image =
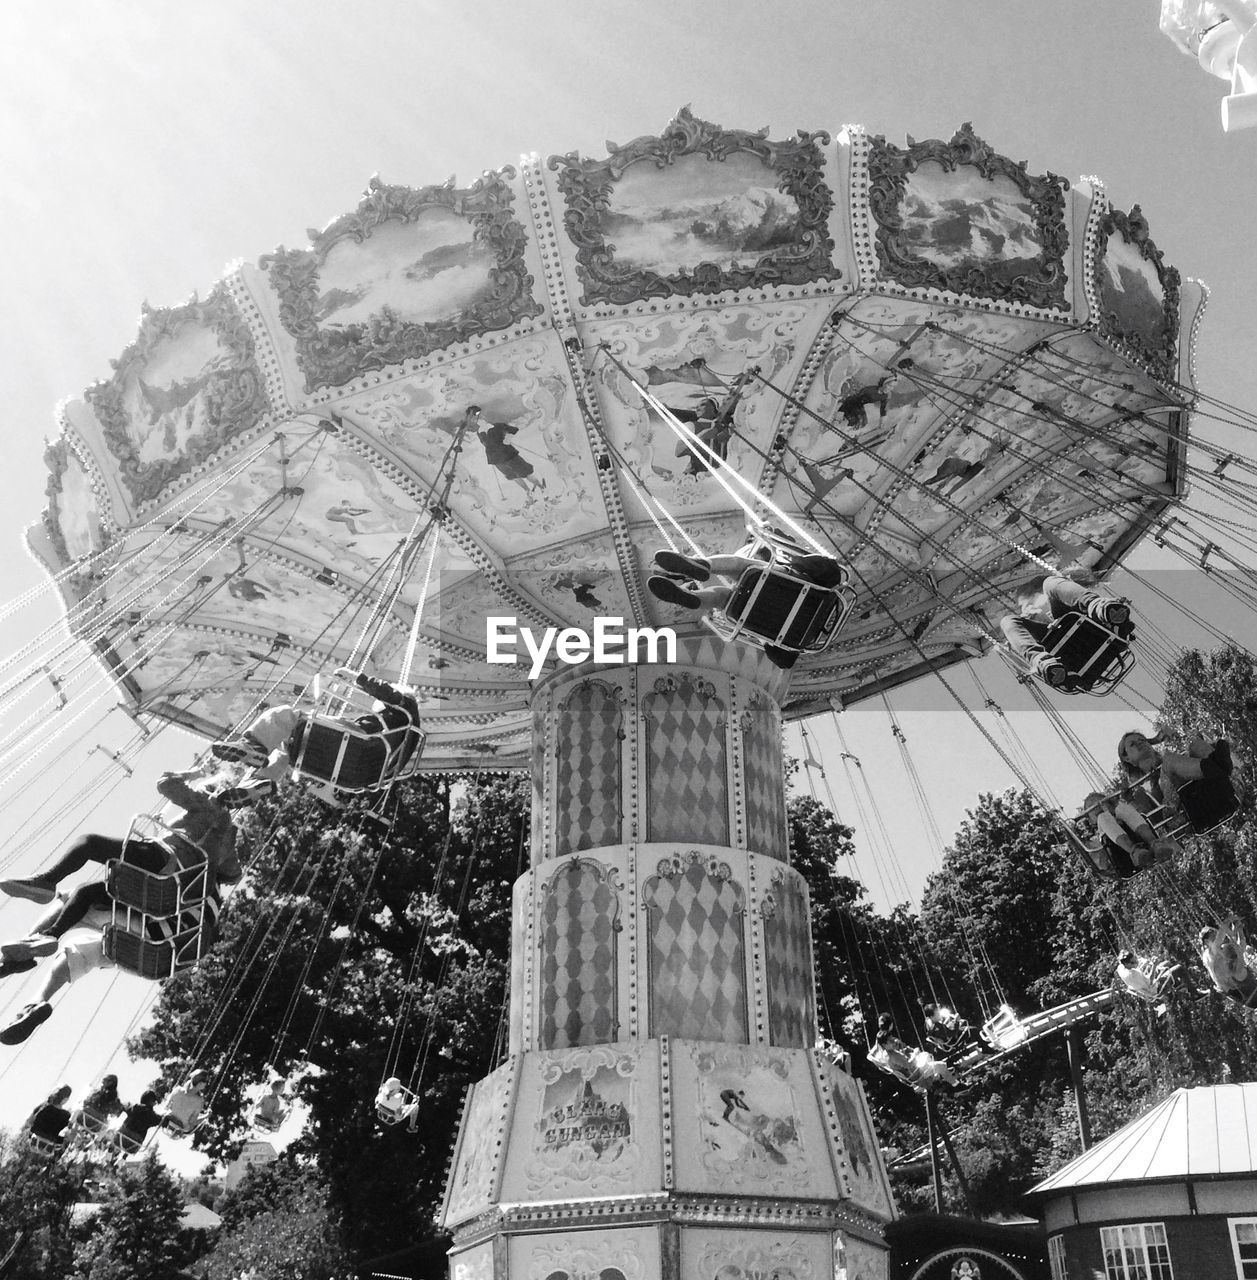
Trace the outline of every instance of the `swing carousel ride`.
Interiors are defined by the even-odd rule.
[[[371,185],[361,203],[296,248],[269,253],[183,306],[145,310],[139,333],[107,378],[61,409],[44,517],[28,540],[62,592],[72,632],[95,648],[134,713],[220,740],[240,733],[261,708],[309,697],[341,666],[413,687],[426,740],[412,767],[425,771],[532,770],[532,867],[516,885],[508,1060],[470,1093],[442,1217],[470,1274],[495,1275],[490,1236],[506,1234],[522,1259],[597,1270],[673,1217],[683,1258],[799,1260],[800,1274],[836,1275],[840,1254],[884,1274],[880,1224],[894,1214],[860,1086],[819,1052],[806,888],[788,864],[780,728],[977,658],[998,644],[1019,583],[1069,565],[1103,580],[1148,532],[1187,555],[1191,536],[1169,528],[1187,486],[1188,414],[1198,406],[1191,359],[1204,292],[1163,261],[1140,210],[1113,209],[1099,182],[1031,173],[963,126],[950,140],[894,144],[854,127],[781,139],[703,122],[685,109],[657,136],[487,172],[468,187]],[[654,552],[703,558],[741,548],[750,536],[764,563],[706,616],[674,589],[654,590]],[[1111,689],[1128,670],[1132,636],[1102,626],[1067,641],[1069,660],[1106,666],[1084,691]],[[624,662],[629,629],[675,629],[678,657],[656,648]],[[818,589],[791,560],[836,559],[843,581]],[[702,1226],[684,1216],[687,1193],[710,1197]],[[610,626],[602,655],[570,639]],[[629,1225],[625,1196],[655,1208]],[[779,1198],[812,1204],[806,1225]],[[1001,1010],[1004,1048],[1020,1035]]]
[[[836,641],[798,661],[783,708],[788,718],[851,702],[984,652],[1018,581],[1067,557],[1105,574],[1182,493],[1192,338],[1202,294],[1162,260],[1141,213],[1111,209],[1100,184],[1029,173],[964,128],[949,141],[896,146],[857,129],[788,139],[721,129],[682,111],[661,135],[609,147],[606,158],[532,157],[473,183],[411,189],[374,182],[360,206],[312,235],[310,248],[275,251],[183,306],[150,311],[110,377],[61,410],[61,434],[49,451],[49,507],[30,544],[59,582],[74,630],[97,647],[134,709],[221,737],[260,704],[352,659],[368,625],[373,670],[395,678],[408,665],[428,734],[423,769],[527,766],[531,658],[517,637],[514,662],[488,663],[487,618],[514,617],[519,628],[593,628],[598,617],[701,635],[702,623],[646,591],[651,552],[672,542],[709,553],[741,546],[748,521],[790,519],[848,565],[854,605]],[[716,407],[710,459],[673,429],[698,422],[705,400]],[[435,516],[441,531],[434,559],[413,549]]]

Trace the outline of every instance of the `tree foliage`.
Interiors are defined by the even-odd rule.
[[[333,1214],[329,1210],[327,1187],[315,1171],[286,1156],[271,1164],[251,1171],[222,1204],[223,1225],[205,1270],[207,1280],[235,1280],[242,1275],[254,1280],[336,1280],[351,1273]]]
[[[464,1088],[490,1071],[501,1055],[513,883],[523,868],[527,796],[518,783],[493,778],[478,785],[425,781],[400,789],[392,831],[382,834],[352,810],[333,813],[295,789],[251,814],[249,874],[224,911],[221,939],[206,962],[164,985],[154,1021],[132,1047],[163,1064],[166,1084],[181,1079],[193,1063],[211,1068],[217,1082],[199,1144],[214,1158],[230,1155],[248,1133],[247,1098],[273,1067],[287,1077],[310,1118],[290,1157],[251,1177],[220,1203],[225,1221],[215,1250],[203,1262],[210,1276],[338,1276],[349,1256],[361,1261],[430,1240]],[[1252,1017],[1209,990],[1194,949],[1200,925],[1236,912],[1257,935],[1257,846],[1251,789],[1257,750],[1257,666],[1245,652],[1230,647],[1213,654],[1184,653],[1170,675],[1159,725],[1180,750],[1198,733],[1232,741],[1243,805],[1233,824],[1190,843],[1176,862],[1125,883],[1100,882],[1067,847],[1054,820],[1023,791],[979,795],[926,887],[919,910],[877,911],[848,873],[853,832],[814,799],[794,798],[789,807],[792,862],[810,885],[820,1027],[847,1047],[866,1083],[882,1142],[904,1152],[926,1139],[921,1096],[867,1064],[866,1047],[879,1013],[889,1013],[903,1038],[921,1040],[921,1000],[941,997],[977,1024],[1005,999],[1024,1013],[1113,986],[1116,952],[1126,946],[1182,963],[1185,977],[1165,1016],[1123,994],[1085,1026],[1085,1095],[1097,1139],[1183,1085],[1257,1077],[1257,1044]],[[977,1212],[1017,1211],[1025,1188],[1080,1150],[1065,1045],[1052,1035],[978,1073],[938,1101]],[[0,1151],[0,1258],[17,1243],[12,1277],[96,1276],[105,1232],[126,1241],[127,1192],[73,1248],[66,1221],[74,1189],[61,1167],[34,1162],[20,1142]],[[419,1132],[379,1126],[372,1101],[383,1077],[395,1074],[417,1089]],[[893,1175],[901,1208],[932,1208],[928,1177]],[[947,1175],[947,1209],[963,1210],[961,1183]]]
[[[392,832],[383,834],[352,810],[335,813],[295,788],[251,813],[248,837],[253,853],[246,880],[232,895],[223,914],[221,938],[208,960],[164,985],[153,1023],[134,1041],[133,1051],[164,1063],[167,1084],[181,1078],[194,1061],[216,1073],[216,1089],[199,1143],[213,1156],[227,1157],[247,1135],[248,1092],[259,1087],[272,1069],[287,1077],[309,1116],[296,1150],[320,1168],[349,1249],[378,1254],[430,1235],[465,1087],[493,1067],[506,991],[511,886],[519,871],[527,796],[516,781],[492,780],[472,788],[422,780],[398,790]],[[381,1081],[391,1074],[416,1089],[424,1122],[422,1139],[404,1128],[381,1128],[373,1102]],[[459,790],[466,792],[466,806],[455,812]]]
[[[168,1280],[185,1260],[178,1240],[184,1201],[179,1184],[153,1154],[137,1167],[125,1166],[107,1181],[105,1197],[75,1252],[75,1276],[80,1280]]]

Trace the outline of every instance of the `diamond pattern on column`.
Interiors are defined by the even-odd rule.
[[[688,841],[721,845],[729,844],[729,804],[727,774],[726,708],[708,682],[668,676],[656,680],[655,691],[643,700],[647,739],[646,766],[648,792],[647,839],[652,842]]]
[[[660,861],[657,872],[642,887],[649,920],[650,1036],[669,1035],[681,1038],[746,1043],[747,1033],[743,890],[731,877],[731,867],[694,851]]]
[[[752,696],[742,719],[743,771],[746,818],[746,843],[749,850],[784,861],[786,857],[786,821],[779,713],[772,702],[757,693]]]
[[[616,1028],[616,936],[619,926],[619,889],[615,871],[592,860],[577,858],[560,868],[542,890],[540,953],[542,1002],[539,1044],[544,1050],[612,1041]]]
[[[557,760],[556,797],[556,850],[559,855],[620,843],[622,808],[621,785],[621,748],[623,715],[616,688],[601,680],[586,680],[577,685],[560,709],[556,734]]]
[[[540,699],[534,704],[532,716],[531,784],[532,788],[531,821],[531,856],[533,861],[541,861],[544,856],[544,825],[546,796],[545,773],[546,723],[545,702]]]
[[[810,1047],[816,1038],[810,922],[807,899],[802,878],[795,873],[779,867],[773,874],[770,889],[761,902],[769,1012],[770,1043],[776,1047]]]

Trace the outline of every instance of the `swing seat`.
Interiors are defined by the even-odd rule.
[[[919,1088],[921,1084],[920,1072],[915,1071],[910,1061],[898,1052],[892,1054],[883,1046],[876,1045],[868,1051],[867,1060],[881,1070],[913,1088]]]
[[[116,860],[110,862],[106,885],[113,904],[112,922],[103,931],[103,951],[118,967],[151,980],[163,980],[196,963],[208,952],[216,937],[220,904],[216,897],[206,896],[207,863],[158,875]]]
[[[724,609],[713,610],[704,621],[725,642],[738,641],[758,648],[768,644],[798,653],[823,651],[832,642],[854,606],[854,593],[848,588],[846,571],[840,571],[840,581],[834,586],[821,586],[792,570],[792,558],[814,554],[813,549],[766,525],[748,525],[749,540],[740,554],[764,562],[744,569]]]
[[[43,1158],[56,1159],[65,1149],[64,1141],[49,1139],[34,1133],[29,1133],[27,1137],[28,1147],[32,1154]]]
[[[940,1026],[926,1032],[926,1039],[946,1056],[962,1051],[969,1042],[972,1034],[969,1024],[963,1022],[952,1028]]]
[[[255,1130],[267,1133],[272,1133],[278,1130],[287,1118],[287,1111],[283,1111],[278,1117],[265,1116],[255,1111],[252,1118],[252,1125]]]
[[[1002,1004],[996,1013],[985,1021],[980,1034],[985,1041],[998,1051],[1009,1050],[1024,1042],[1028,1037],[1028,1033],[1016,1012],[1008,1004]]]
[[[368,731],[340,715],[318,714],[307,717],[291,736],[287,747],[295,780],[305,779],[329,785],[336,794],[350,796],[383,789],[415,776],[427,736],[415,721],[396,728]],[[334,681],[328,700],[345,714],[371,715],[374,700],[349,682]]]
[[[1225,823],[1238,811],[1239,801],[1229,777],[1193,779],[1183,784],[1177,790],[1183,817],[1189,829],[1188,834],[1197,836],[1206,834]]]
[[[403,1086],[392,1093],[388,1103],[376,1100],[376,1113],[379,1120],[386,1125],[397,1125],[408,1120],[407,1111],[417,1100],[416,1095],[409,1089]]]
[[[791,573],[767,565],[744,570],[725,608],[712,611],[706,623],[723,641],[737,641],[759,647],[768,644],[798,653],[819,653],[829,646],[851,610],[854,598],[836,588],[823,588]]]
[[[1129,633],[1125,636],[1104,626],[1082,613],[1071,611],[1052,623],[1041,644],[1047,653],[1056,658],[1074,675],[1075,682],[1072,688],[1056,688],[1055,692],[1080,693],[1103,697],[1123,681],[1133,667],[1135,659],[1130,649]]]

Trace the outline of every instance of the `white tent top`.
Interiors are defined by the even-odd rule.
[[[1086,1187],[1110,1186],[1140,1182],[1246,1174],[1257,1171],[1257,1082],[1181,1088],[1162,1101],[1031,1189],[1034,1196]]]

